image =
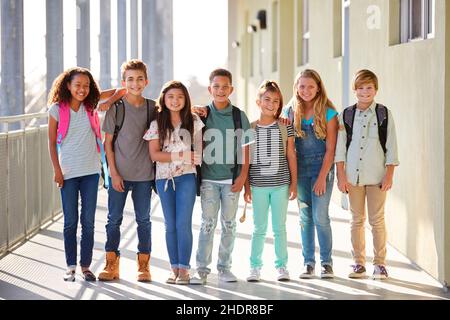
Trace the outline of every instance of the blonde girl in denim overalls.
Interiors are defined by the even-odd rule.
[[[304,259],[304,270],[300,277],[306,279],[315,277],[315,231],[317,233],[320,250],[321,267],[321,278],[333,278],[332,259],[332,234],[328,210],[334,181],[334,159],[338,125],[336,117],[337,113],[332,102],[328,99],[323,82],[316,71],[307,69],[297,76],[294,86],[294,97],[292,103],[284,108],[284,117],[289,119],[293,122],[296,133],[295,141],[298,165],[298,197],[300,209],[300,217],[302,244],[302,252]]]

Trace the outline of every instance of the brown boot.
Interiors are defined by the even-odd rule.
[[[150,254],[138,253],[137,258],[138,269],[138,273],[137,280],[141,282],[150,282],[151,280],[151,276],[149,268]]]
[[[106,252],[106,264],[104,270],[99,274],[98,279],[102,281],[111,281],[117,279],[119,279],[119,266],[120,256],[118,255],[114,252]]]

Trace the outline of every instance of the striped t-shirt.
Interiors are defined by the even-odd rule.
[[[70,108],[70,121],[67,133],[61,144],[60,152],[58,156],[64,179],[64,180],[94,174],[99,174],[101,166],[97,149],[96,138],[91,126],[87,113],[82,103],[77,113]],[[59,122],[59,105],[55,104],[50,107],[49,111],[49,115]]]
[[[272,124],[267,126],[256,125],[256,143],[252,149],[252,160],[249,173],[250,181],[250,185],[256,187],[276,187],[290,184],[290,173],[287,159],[284,150],[281,132],[276,121]],[[290,124],[287,128],[288,137],[294,137],[294,132],[293,128]]]

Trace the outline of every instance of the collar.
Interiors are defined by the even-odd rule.
[[[377,103],[374,100],[371,105],[366,109],[365,110],[361,110],[357,108],[355,109],[361,112],[365,112],[369,110],[373,113],[377,112],[376,111],[376,109],[375,111]]]
[[[230,100],[228,104],[224,109],[222,109],[219,110],[215,105],[213,100],[210,105],[211,110],[212,110],[219,113],[226,114],[231,113],[232,111],[232,105]]]

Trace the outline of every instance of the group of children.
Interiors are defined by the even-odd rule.
[[[207,107],[192,107],[188,89],[180,81],[171,81],[165,84],[157,101],[144,98],[142,94],[148,84],[147,67],[142,61],[134,59],[122,64],[122,89],[100,90],[89,71],[82,68],[73,68],[62,73],[55,81],[49,97],[49,150],[54,169],[54,179],[61,191],[64,220],[64,240],[67,269],[63,280],[74,281],[77,262],[77,225],[81,222],[80,264],[83,278],[89,282],[97,279],[90,269],[94,239],[94,224],[99,178],[102,166],[99,160],[101,153],[105,183],[108,187],[108,217],[106,227],[106,264],[98,279],[104,281],[119,279],[121,226],[127,194],[131,191],[137,225],[138,245],[137,249],[138,281],[151,281],[150,256],[152,251],[150,209],[152,191],[158,194],[164,215],[166,243],[171,270],[166,282],[170,284],[205,284],[211,271],[213,240],[220,210],[221,235],[217,267],[219,281],[234,282],[238,279],[231,271],[232,256],[236,234],[236,216],[240,194],[244,188],[244,201],[253,204],[254,229],[251,242],[249,282],[259,281],[263,264],[262,257],[270,210],[274,235],[275,261],[279,281],[289,281],[286,224],[287,207],[290,200],[298,199],[299,207],[304,269],[299,278],[315,277],[315,232],[320,245],[321,278],[333,278],[332,235],[328,210],[334,181],[334,163],[336,163],[339,190],[349,194],[352,215],[351,226],[352,253],[355,264],[349,278],[365,278],[365,203],[367,198],[369,222],[372,227],[374,246],[374,278],[385,279],[388,275],[385,265],[386,249],[386,233],[384,221],[384,205],[387,190],[391,189],[394,169],[398,165],[395,129],[391,111],[374,101],[378,88],[377,76],[365,69],[355,74],[354,89],[358,102],[338,115],[319,75],[315,70],[305,70],[298,75],[293,87],[294,96],[284,108],[281,90],[275,81],[264,81],[258,89],[256,100],[260,113],[258,120],[250,123],[245,113],[230,102],[229,97],[233,93],[232,74],[223,68],[212,71],[208,88],[213,100]],[[196,274],[189,273],[193,242],[192,217],[196,194],[200,195],[202,212],[196,259]],[[97,110],[106,111],[102,129],[105,134],[102,142]],[[78,207],[79,195],[81,199],[80,213]]]

